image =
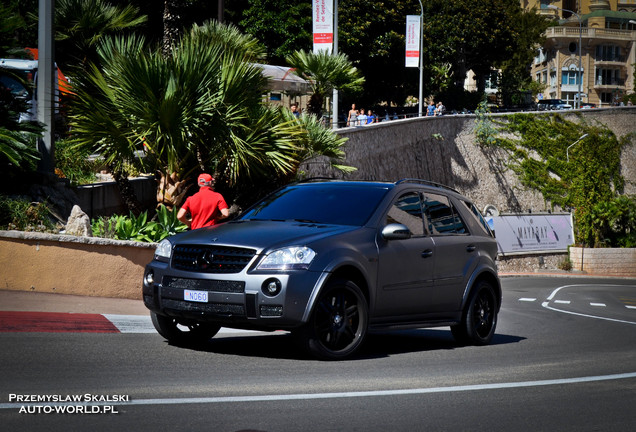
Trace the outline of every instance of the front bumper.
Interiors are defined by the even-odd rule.
[[[143,300],[146,307],[157,314],[180,318],[185,321],[210,322],[226,327],[246,328],[267,330],[290,329],[301,326],[308,315],[311,299],[325,278],[323,273],[300,270],[285,272],[249,273],[245,270],[234,274],[212,274],[181,271],[170,268],[167,263],[155,260],[146,266],[143,284]],[[185,301],[185,290],[207,292],[207,302]],[[273,282],[281,288],[275,295],[268,293],[266,287]]]

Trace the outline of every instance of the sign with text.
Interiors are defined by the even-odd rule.
[[[419,67],[420,49],[420,15],[407,15],[406,24],[406,31],[405,40],[406,44],[405,67]]]
[[[518,214],[516,215],[505,215],[485,217],[490,226],[495,232],[500,254],[532,252],[548,252],[567,251],[568,246],[574,243],[573,221],[571,214]]]
[[[313,52],[316,53],[320,51],[327,51],[330,53],[332,50],[334,31],[333,30],[333,0],[312,0],[313,41]]]

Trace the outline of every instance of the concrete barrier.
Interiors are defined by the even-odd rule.
[[[621,276],[636,277],[636,248],[592,248],[570,247],[570,258],[573,270],[577,270],[592,274],[600,274],[610,276]]]
[[[14,231],[0,231],[0,289],[22,291],[29,291],[103,297],[134,299],[141,299],[141,290],[144,268],[153,258],[155,244],[97,238]]]

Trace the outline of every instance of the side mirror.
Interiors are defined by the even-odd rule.
[[[388,225],[383,228],[381,233],[383,238],[387,240],[393,240],[408,239],[413,235],[410,231],[404,224],[393,223]]]

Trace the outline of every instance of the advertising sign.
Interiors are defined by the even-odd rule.
[[[420,15],[407,15],[406,24],[406,34],[405,36],[406,46],[405,67],[419,67],[420,47]]]
[[[312,0],[313,41],[313,52],[326,51],[331,52],[333,43],[333,0]]]
[[[571,214],[516,214],[485,217],[490,226],[495,232],[500,254],[522,253],[529,252],[558,252],[567,251],[568,246],[574,243],[573,223]]]

